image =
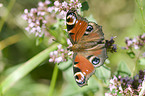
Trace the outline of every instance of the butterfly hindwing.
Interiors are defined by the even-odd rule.
[[[78,47],[79,45],[83,45],[81,46],[83,47],[79,48],[80,49],[82,48],[83,50],[84,46],[83,48],[84,45],[85,46],[85,50],[84,48],[84,52],[79,51],[78,53],[80,53],[90,61],[94,66],[95,67],[97,67],[103,65],[103,64],[107,57],[106,52],[105,44],[104,35],[102,31],[102,27],[95,23],[91,22],[89,22],[88,26],[85,33],[82,38],[81,37],[78,43],[77,42]],[[95,63],[92,63],[93,62]]]
[[[77,83],[80,87],[81,87],[87,84],[88,79],[95,71],[94,67],[85,57],[80,54],[78,54],[75,56],[74,67],[73,68],[74,72],[74,76]]]

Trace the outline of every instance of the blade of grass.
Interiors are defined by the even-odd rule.
[[[18,34],[11,36],[1,41],[0,42],[0,50],[1,50],[7,47],[8,46],[16,43],[22,39],[22,37],[21,39],[22,35],[23,34],[19,33]]]
[[[7,17],[8,17],[9,13],[10,12],[12,8],[15,3],[16,0],[10,0],[9,4],[7,8],[7,10],[8,10],[5,14],[1,19],[0,24],[0,33],[1,31],[3,26],[5,21],[6,21]]]
[[[1,92],[0,94],[3,94],[4,95],[7,91],[9,89],[18,81],[25,76],[31,71],[35,68],[41,63],[49,57],[49,53],[52,51],[54,51],[57,47],[58,43],[55,43],[48,48],[41,52],[37,55],[32,58],[25,63],[12,73],[6,78],[4,78],[6,79],[2,81],[0,85],[0,91],[1,89],[0,93]]]
[[[55,65],[52,77],[49,91],[48,96],[52,96],[54,91],[55,86],[58,73],[58,68],[56,63]]]
[[[144,15],[143,11],[144,13],[143,4],[143,0],[136,0],[138,6],[141,14],[143,24],[144,30],[145,32],[145,21]]]

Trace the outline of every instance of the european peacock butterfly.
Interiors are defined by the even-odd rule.
[[[80,16],[76,11],[77,10],[70,10],[67,12],[66,19],[67,30],[69,33],[70,40],[73,45],[73,46],[68,49],[74,52],[73,59],[74,57],[74,64],[73,68],[74,72],[74,76],[77,84],[81,87],[87,84],[87,82],[90,76],[95,72],[95,68],[93,67],[97,67],[102,66],[107,57],[105,45],[104,35],[102,31],[102,27],[97,24],[93,22],[90,22],[86,19]]]

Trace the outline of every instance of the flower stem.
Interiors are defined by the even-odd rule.
[[[133,77],[138,63],[139,57],[141,53],[141,51],[140,51],[136,59],[134,69],[133,67],[133,71],[131,77]]]
[[[29,60],[16,69],[16,70],[7,76],[4,80],[0,82],[0,95],[1,96],[1,94],[3,95],[13,86],[15,86],[13,85],[17,83],[15,82],[21,81],[19,80],[23,78],[28,74],[34,69],[47,59],[48,59],[49,55],[50,52],[55,50],[57,48],[58,44],[56,43],[55,43],[53,44],[49,47],[33,57]]]
[[[0,42],[0,50],[4,49],[5,48],[10,45],[14,44],[18,42],[22,39],[22,35],[23,34],[19,33],[18,34],[11,36],[1,41]]]
[[[48,96],[52,96],[54,91],[55,86],[58,73],[58,68],[56,63],[55,65],[52,77],[49,91]]]
[[[16,0],[10,0],[9,5],[7,7],[7,12],[5,12],[3,17],[1,18],[0,27],[0,33],[1,31],[3,26],[6,20],[9,15],[9,14],[12,9],[14,4],[15,4]]]
[[[142,0],[138,1],[140,0],[136,0],[138,6],[140,10],[143,23],[143,26],[145,32],[145,21],[143,11],[143,4]]]

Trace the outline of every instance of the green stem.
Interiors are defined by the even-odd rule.
[[[52,96],[53,95],[55,86],[58,73],[58,68],[56,63],[55,65],[52,77],[49,91],[48,96]]]
[[[140,0],[140,2],[137,0],[136,1],[138,6],[140,10],[143,23],[144,30],[145,32],[145,21],[143,11],[143,4],[142,0]]]
[[[16,0],[10,0],[9,4],[7,8],[8,11],[7,11],[3,17],[2,16],[0,23],[1,21],[0,26],[0,33],[1,31],[3,26],[5,21],[6,21],[7,18],[12,8],[15,3]]]
[[[49,55],[50,52],[55,50],[56,48],[57,50],[57,45],[59,44],[55,43],[48,48],[38,54],[29,60],[25,63],[23,64],[17,69],[4,79],[0,84],[0,94],[3,94],[4,95],[7,91],[9,89],[13,86],[14,86],[15,83],[19,81],[19,80],[25,76],[34,69],[45,60],[48,59]]]
[[[141,53],[141,51],[140,51],[136,59],[134,69],[133,67],[133,71],[131,77],[133,77],[138,63],[139,57]]]

